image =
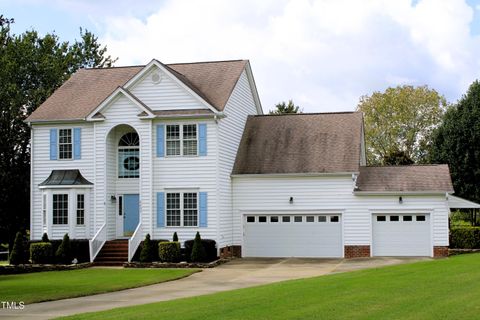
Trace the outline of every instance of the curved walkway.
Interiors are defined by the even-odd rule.
[[[430,258],[393,258],[343,259],[298,259],[294,258],[284,259],[250,259],[238,259],[212,269],[206,269],[201,272],[179,280],[137,288],[90,296],[26,305],[23,310],[12,310],[0,309],[0,319],[47,319],[87,312],[91,312],[174,299],[201,295],[271,283],[280,281],[319,276],[332,273],[344,272],[428,259]]]

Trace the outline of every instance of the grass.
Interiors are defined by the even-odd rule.
[[[8,260],[0,260],[0,265],[8,265],[9,264]]]
[[[469,319],[478,318],[480,313],[480,254],[470,254],[445,259],[337,274],[314,278],[290,281],[208,295],[111,310],[101,312],[72,316],[67,319],[197,319],[385,319]]]
[[[64,271],[56,271],[0,276],[0,301],[23,301],[27,304],[29,303],[83,296],[120,290],[148,285],[176,279],[184,277],[198,271],[193,269],[123,269],[101,268],[89,268],[83,269]]]

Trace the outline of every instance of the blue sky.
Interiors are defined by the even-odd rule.
[[[118,65],[143,64],[155,57],[165,63],[173,62],[236,59],[250,59],[264,109],[268,111],[276,102],[292,99],[307,112],[354,110],[360,97],[393,86],[406,84],[427,85],[443,94],[451,102],[455,102],[467,89],[470,83],[480,77],[480,0],[474,0],[254,0],[231,1],[219,0],[170,0],[156,1],[142,0],[132,1],[54,0],[0,0],[0,14],[15,18],[14,34],[33,28],[43,34],[54,31],[63,40],[72,41],[79,36],[79,27],[86,28],[95,33],[113,56],[119,56]]]

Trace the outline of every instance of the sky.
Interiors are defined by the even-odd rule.
[[[54,32],[64,41],[73,41],[79,38],[79,28],[83,27],[93,32],[108,49],[109,54],[119,59],[115,66],[146,64],[154,58],[164,63],[238,59],[249,59],[264,111],[272,109],[276,103],[291,99],[306,112],[354,111],[361,96],[399,85],[427,85],[446,97],[453,104],[465,93],[471,83],[480,77],[480,0],[201,0],[138,0],[134,1],[116,0],[0,0],[0,14],[16,20],[11,29],[17,34],[33,28],[42,34]]]

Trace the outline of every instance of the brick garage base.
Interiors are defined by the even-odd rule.
[[[226,247],[220,248],[220,258],[227,258],[236,257],[240,258],[242,256],[241,253],[241,246],[228,246]]]
[[[370,257],[370,246],[368,245],[357,245],[353,246],[344,246],[344,250],[345,258],[353,258]]]
[[[448,247],[442,246],[434,246],[434,257],[447,257],[448,255]]]

